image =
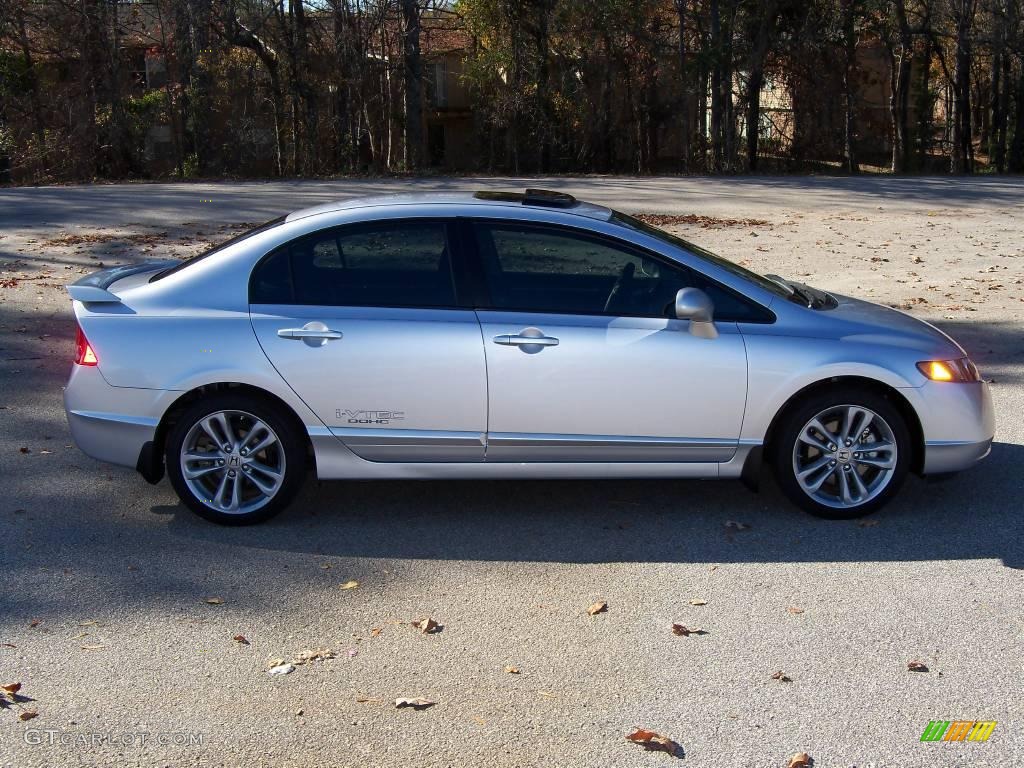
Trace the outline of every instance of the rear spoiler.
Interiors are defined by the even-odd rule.
[[[129,276],[145,272],[156,271],[173,267],[181,262],[177,260],[151,260],[136,264],[116,266],[98,271],[84,277],[66,287],[72,299],[86,303],[120,303],[122,299],[107,289],[117,281]]]

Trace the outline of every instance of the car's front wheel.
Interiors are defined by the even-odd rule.
[[[193,403],[179,415],[167,438],[165,456],[170,481],[181,500],[197,514],[212,522],[228,525],[246,525],[269,519],[286,507],[298,491],[305,472],[306,454],[304,442],[295,425],[268,402],[248,395],[223,393]]]
[[[816,516],[834,519],[847,519],[862,516],[880,508],[896,493],[905,478],[911,458],[911,441],[904,417],[882,394],[845,387],[811,396],[784,415],[774,442],[776,477],[782,489],[792,501]]]

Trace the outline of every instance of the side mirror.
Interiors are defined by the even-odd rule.
[[[700,289],[689,287],[678,290],[675,300],[675,314],[678,319],[690,321],[690,333],[701,338],[714,339],[718,334],[713,322],[713,303],[708,295]]]

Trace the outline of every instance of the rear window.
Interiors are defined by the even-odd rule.
[[[251,229],[245,231],[240,234],[170,268],[162,271],[153,276],[149,282],[154,282],[177,272],[206,258],[222,251],[242,241],[285,223],[286,215],[271,220]]]
[[[309,235],[279,248],[255,268],[250,283],[250,303],[344,306],[415,307],[455,307],[456,299],[445,224],[439,221],[397,222],[325,230]]]

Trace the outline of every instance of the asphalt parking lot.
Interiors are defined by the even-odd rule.
[[[0,685],[21,682],[18,700],[0,710],[0,766],[581,766],[784,766],[791,754],[807,751],[817,767],[1015,766],[1024,764],[1024,217],[1024,185],[1015,179],[936,179],[472,179],[88,186],[0,190]],[[975,469],[937,484],[911,478],[893,504],[866,521],[830,522],[810,518],[786,503],[770,481],[755,495],[737,483],[682,481],[309,483],[291,509],[263,526],[232,530],[205,523],[180,505],[166,481],[150,487],[134,471],[99,464],[72,447],[60,398],[72,357],[74,326],[64,285],[101,265],[195,251],[248,223],[353,194],[411,189],[520,188],[527,184],[554,187],[634,213],[662,214],[668,228],[750,266],[907,309],[956,335],[992,381],[998,424],[992,455]],[[999,724],[985,743],[921,743],[930,720],[995,720]],[[624,737],[638,726],[679,742],[678,756],[645,751]],[[395,709],[398,697],[427,698],[433,707]],[[286,676],[266,673],[276,660],[301,662]],[[686,637],[672,634],[673,621],[704,630]],[[440,626],[425,634],[409,623],[428,617]],[[590,616],[587,607],[601,600],[608,610]]]

